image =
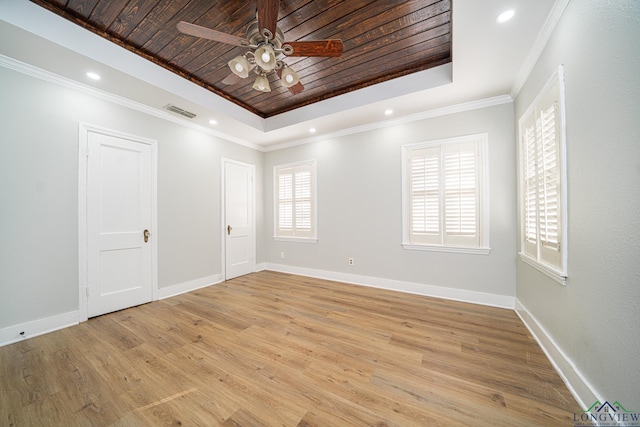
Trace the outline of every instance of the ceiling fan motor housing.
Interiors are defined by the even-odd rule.
[[[249,41],[249,45],[258,47],[266,43],[271,44],[274,49],[281,49],[282,45],[284,42],[284,35],[281,29],[276,27],[276,34],[269,38],[266,37],[271,34],[268,30],[264,29],[266,33],[265,35],[259,28],[259,25],[257,19],[248,26],[247,31],[247,40]]]

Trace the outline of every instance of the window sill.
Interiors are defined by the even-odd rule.
[[[406,250],[418,250],[423,251],[442,252],[453,253],[474,254],[487,255],[491,252],[491,248],[485,247],[462,247],[448,246],[430,245],[418,244],[406,243],[402,243],[402,247]]]
[[[289,237],[285,237],[273,236],[273,239],[276,241],[292,242],[297,243],[302,243],[313,244],[317,243],[318,239],[316,238],[309,238]]]
[[[548,265],[542,263],[538,261],[526,254],[521,251],[519,254],[522,261],[551,278],[552,279],[557,282],[564,286],[566,285],[567,275]]]

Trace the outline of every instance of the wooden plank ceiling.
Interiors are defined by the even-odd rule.
[[[268,117],[381,82],[451,62],[451,0],[414,0],[408,1],[386,0],[281,0],[277,25],[284,33],[286,41],[313,40],[338,38],[344,41],[344,51],[341,57],[280,57],[299,74],[304,91],[295,95],[281,86],[274,72],[269,75],[272,92],[265,93],[252,89],[253,78],[242,79],[238,84],[226,85],[221,82],[231,73],[226,63],[248,49],[181,34],[176,28],[177,22],[184,21],[245,38],[247,26],[256,18],[256,2],[250,0],[30,0],[35,3],[190,80],[262,117]]]

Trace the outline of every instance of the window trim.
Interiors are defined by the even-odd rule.
[[[308,160],[278,165],[273,165],[273,178],[272,182],[273,196],[273,239],[277,241],[300,243],[317,243],[318,240],[317,235],[317,163],[315,159]],[[311,236],[286,236],[278,235],[278,186],[277,179],[279,170],[307,166],[311,167],[311,230]]]
[[[317,243],[318,240],[317,237],[300,237],[278,236],[274,235],[273,238],[276,241],[290,242],[299,243],[307,243],[305,244],[313,243]]]
[[[404,250],[413,250],[439,252],[488,255],[491,251],[490,242],[489,177],[488,133],[479,133],[404,145],[401,147],[402,163],[402,240],[401,244]],[[416,243],[410,241],[409,210],[409,200],[407,176],[409,167],[407,157],[409,151],[423,148],[438,147],[448,144],[468,143],[472,142],[477,143],[479,172],[478,176],[480,181],[479,190],[479,246],[458,246],[434,244]]]
[[[521,260],[549,277],[555,281],[565,286],[568,276],[559,272],[558,270],[550,266],[535,259],[529,255],[523,252],[519,252],[519,256]]]
[[[568,202],[566,140],[565,86],[563,66],[559,65],[518,120],[518,136],[519,167],[518,204],[519,213],[518,218],[520,222],[519,256],[521,260],[564,286],[568,277]],[[542,260],[538,248],[536,257],[525,250],[526,244],[525,226],[527,226],[525,215],[525,157],[523,139],[524,125],[536,111],[541,108],[540,102],[549,96],[554,85],[557,85],[558,115],[560,122],[559,127],[558,158],[560,194],[558,200],[560,205],[559,226],[560,253],[559,258],[560,266],[556,266]],[[540,234],[539,226],[536,226],[536,234]],[[536,243],[537,248],[540,243]]]

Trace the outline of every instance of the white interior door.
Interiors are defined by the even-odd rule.
[[[223,160],[224,202],[224,221],[225,227],[224,232],[225,252],[225,280],[251,273],[255,271],[255,247],[254,212],[254,166],[229,160]]]
[[[152,301],[154,284],[153,223],[155,206],[153,192],[154,153],[152,145],[127,138],[103,133],[87,132],[87,139],[87,293],[87,316],[91,317]]]

